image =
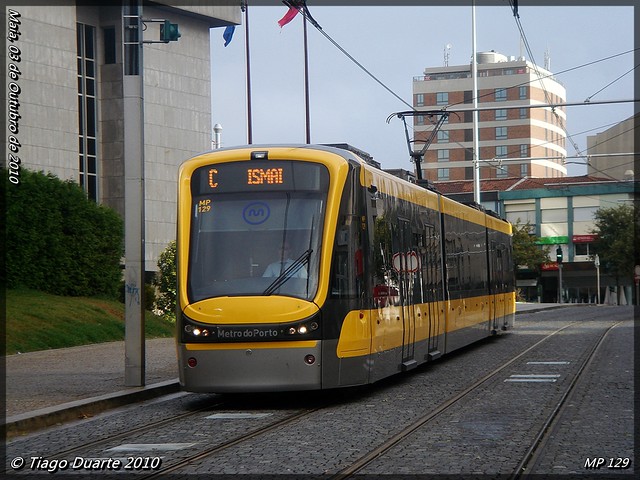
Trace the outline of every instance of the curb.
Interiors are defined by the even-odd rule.
[[[23,435],[41,429],[58,424],[86,418],[103,412],[110,409],[181,391],[179,381],[175,379],[142,387],[135,387],[117,392],[45,408],[6,418],[5,423],[5,434],[7,438]]]
[[[518,311],[516,308],[516,315],[521,314],[538,313],[544,311],[555,310],[570,307],[582,306],[586,307],[593,306],[598,306],[594,304],[572,304],[568,303],[566,304],[557,304],[552,306],[535,308],[527,309]]]

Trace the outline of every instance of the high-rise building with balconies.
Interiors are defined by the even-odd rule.
[[[566,90],[549,71],[521,58],[517,59],[492,51],[477,54],[478,130],[480,178],[533,177],[555,177],[566,176],[566,108],[557,105],[566,103]],[[474,166],[473,91],[472,64],[464,65],[425,68],[424,75],[413,78],[413,104],[416,110],[428,111],[446,109],[451,113],[438,131],[422,162],[422,178],[433,181],[472,179]],[[415,149],[419,149],[434,129],[436,116],[416,115],[414,119]]]

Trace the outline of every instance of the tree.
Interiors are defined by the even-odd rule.
[[[177,279],[176,272],[177,268],[176,259],[176,241],[172,241],[160,255],[158,262],[158,268],[159,270],[156,282],[159,292],[156,302],[157,309],[161,311],[166,318],[175,321],[175,317],[177,294]]]
[[[637,249],[640,244],[638,232],[638,225],[640,225],[640,211],[629,205],[623,204],[612,208],[601,208],[594,214],[594,228],[591,233],[597,235],[597,239],[594,243],[595,252],[599,255],[601,264],[608,270],[609,274],[616,278],[616,283],[619,284],[620,279],[632,277],[634,265],[640,262]]]
[[[514,268],[517,272],[518,268],[525,267],[539,273],[542,264],[547,263],[549,259],[549,247],[546,246],[541,248],[537,243],[538,239],[536,236],[529,233],[533,227],[528,223],[522,225],[519,220],[513,227],[513,256]]]

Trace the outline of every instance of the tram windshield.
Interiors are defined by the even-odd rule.
[[[222,296],[254,296],[285,295],[311,300],[315,295],[318,284],[319,258],[329,179],[328,171],[323,165],[302,162],[270,160],[219,164],[198,168],[192,176],[192,210],[188,281],[188,291],[191,302]]]

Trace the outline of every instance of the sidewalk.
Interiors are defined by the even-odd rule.
[[[8,434],[28,431],[98,413],[110,408],[179,390],[175,340],[171,338],[146,340],[146,387],[127,387],[124,380],[125,362],[125,349],[123,341],[41,351],[6,356],[6,418]]]
[[[175,339],[150,339],[146,343],[146,387],[126,387],[124,380],[125,360],[124,341],[12,355],[6,357],[6,418],[8,434],[31,431],[36,429],[98,413],[107,409],[179,390]],[[566,306],[575,306],[575,304],[527,304],[517,303],[517,313],[527,313]]]

